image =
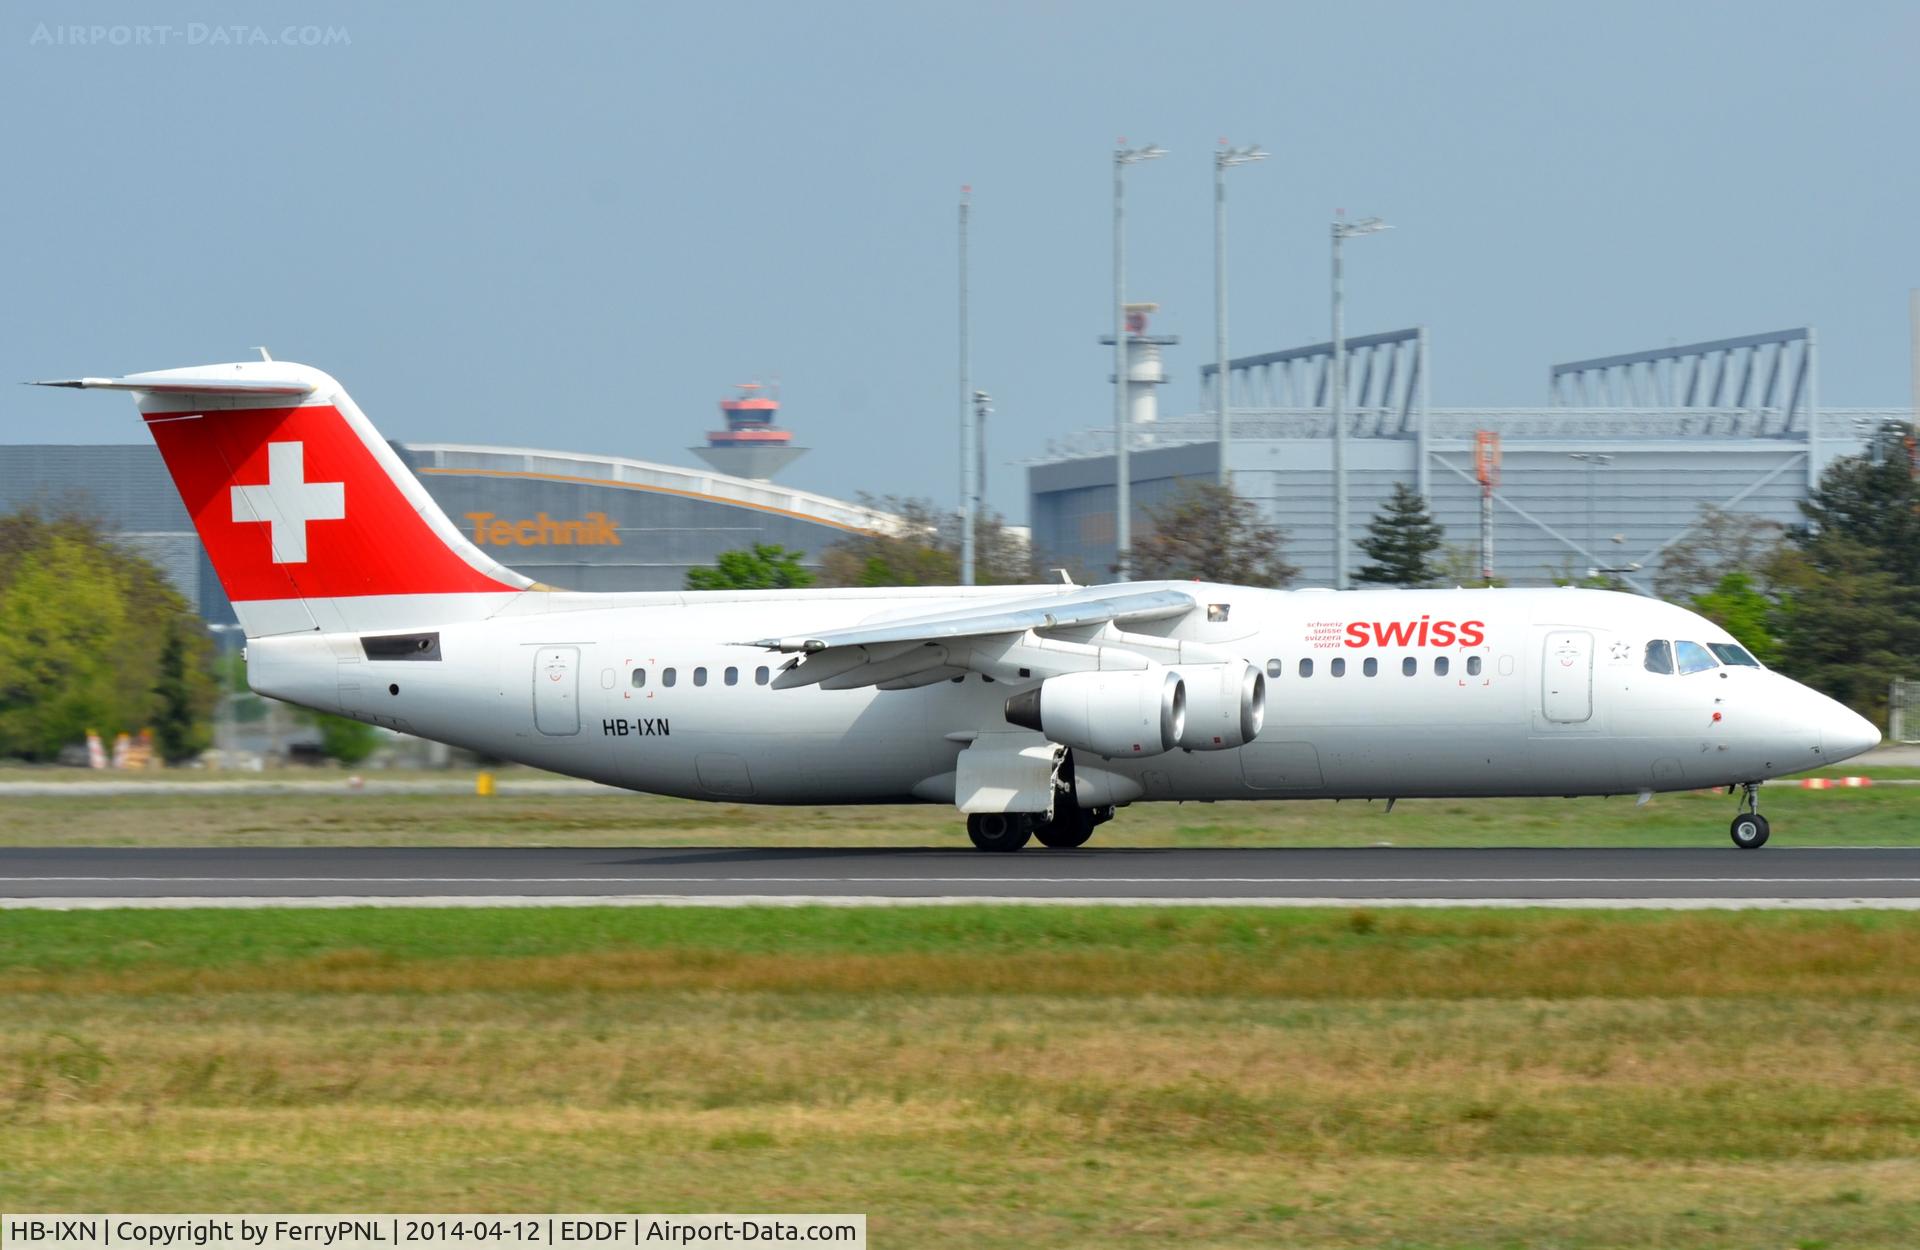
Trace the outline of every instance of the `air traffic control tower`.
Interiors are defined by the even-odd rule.
[[[1158,311],[1159,305],[1151,301],[1125,304],[1127,332],[1126,355],[1126,406],[1129,424],[1135,426],[1152,426],[1158,419],[1156,388],[1168,381],[1160,349],[1180,343],[1179,337],[1174,335],[1151,335],[1147,333],[1149,315]],[[1114,344],[1114,335],[1108,334],[1099,338],[1099,342],[1110,347]]]
[[[737,384],[735,397],[719,403],[727,424],[726,430],[709,432],[706,445],[689,449],[718,471],[736,477],[766,481],[809,449],[792,445],[793,433],[775,425],[780,402],[760,383]]]

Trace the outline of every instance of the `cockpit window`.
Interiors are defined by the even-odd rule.
[[[1684,640],[1675,641],[1675,651],[1679,672],[1684,675],[1708,670],[1719,665],[1713,654],[1704,646],[1696,642]]]
[[[1709,643],[1707,645],[1714,655],[1729,666],[1740,666],[1761,667],[1758,661],[1745,649],[1737,644],[1727,643]]]
[[[1648,671],[1663,674],[1672,674],[1674,670],[1672,651],[1670,643],[1662,638],[1647,642],[1644,666]]]

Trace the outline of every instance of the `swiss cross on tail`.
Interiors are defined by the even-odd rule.
[[[259,522],[271,526],[271,561],[279,565],[307,562],[309,522],[345,520],[345,483],[305,481],[303,442],[275,442],[268,445],[269,477],[265,485],[237,485],[231,488],[232,518],[236,523]]]
[[[253,624],[269,630],[354,627],[354,621],[374,621],[384,609],[344,607],[353,600],[435,596],[430,610],[439,617],[489,611],[499,596],[529,589],[531,580],[489,558],[465,538],[332,378],[304,365],[262,360],[106,378],[70,379],[48,385],[132,391],[223,587],[235,605],[290,601],[331,605],[323,614],[303,609],[252,613]]]

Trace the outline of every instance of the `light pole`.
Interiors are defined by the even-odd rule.
[[[1223,137],[1214,157],[1215,179],[1215,214],[1216,392],[1218,409],[1219,483],[1222,487],[1231,488],[1230,460],[1231,422],[1229,410],[1229,391],[1226,274],[1226,187],[1225,174],[1227,169],[1265,159],[1269,155],[1257,145],[1238,148],[1229,147]]]
[[[1114,152],[1114,333],[1115,355],[1114,390],[1116,492],[1116,578],[1122,582],[1131,576],[1129,437],[1126,388],[1127,322],[1125,303],[1125,255],[1123,205],[1124,173],[1126,166],[1166,156],[1167,151],[1150,144],[1140,148],[1117,147]]]
[[[1614,455],[1605,453],[1569,453],[1569,458],[1587,464],[1587,553],[1592,564],[1588,575],[1597,577],[1602,571],[1597,554],[1596,533],[1596,482],[1598,469],[1612,462]]]
[[[968,241],[970,206],[970,186],[963,186],[958,211],[958,236],[960,441],[959,456],[961,507],[961,584],[971,586],[975,581],[976,547],[974,501],[975,488],[970,481],[971,461],[969,450],[970,399],[972,391],[970,379],[970,339]]]
[[[974,447],[976,459],[974,479],[974,495],[971,506],[971,514],[976,520],[984,512],[987,489],[986,417],[992,412],[992,397],[984,390],[976,390],[971,393],[974,409]],[[977,533],[974,537],[977,555]]]
[[[1390,229],[1383,220],[1376,217],[1349,222],[1337,216],[1331,227],[1332,263],[1332,315],[1333,371],[1332,386],[1334,506],[1335,534],[1335,586],[1344,591],[1349,585],[1348,485],[1346,471],[1346,434],[1344,420],[1344,368],[1342,243],[1345,239]]]

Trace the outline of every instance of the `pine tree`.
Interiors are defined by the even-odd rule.
[[[1443,545],[1443,528],[1430,517],[1425,500],[1403,482],[1395,484],[1393,494],[1369,524],[1367,537],[1359,544],[1371,561],[1354,575],[1356,582],[1407,587],[1426,586],[1434,581],[1437,573],[1432,557]]]
[[[178,763],[192,758],[208,745],[210,735],[204,706],[196,687],[196,672],[191,663],[185,620],[170,619],[159,657],[157,679],[154,689],[156,704],[153,719],[156,745],[162,758],[171,763]]]
[[[1801,510],[1809,523],[1793,530],[1766,572],[1778,598],[1772,626],[1779,645],[1777,668],[1884,724],[1888,683],[1894,677],[1920,675],[1920,486],[1907,427],[1884,431],[1867,455],[1842,458],[1830,464]]]

